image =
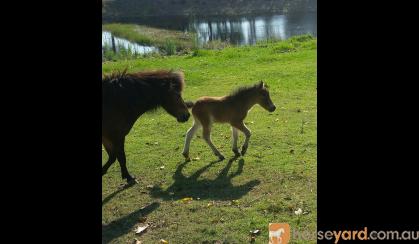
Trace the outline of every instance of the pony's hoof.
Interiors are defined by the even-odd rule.
[[[128,180],[127,179],[127,183],[123,184],[122,183],[119,187],[119,189],[126,189],[134,185],[139,183],[139,182],[136,178],[132,178]]]
[[[139,183],[139,182],[136,178],[132,177],[131,177],[127,179],[127,185],[129,186],[133,185],[137,183]]]
[[[235,155],[235,157],[237,157],[241,156],[240,152],[237,150],[233,150],[233,151]]]
[[[218,155],[219,160],[221,161],[225,159],[226,158],[222,155]]]

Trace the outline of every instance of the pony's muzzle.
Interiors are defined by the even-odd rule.
[[[190,113],[189,112],[181,115],[177,118],[178,122],[184,122],[188,121],[189,117],[190,117]]]
[[[268,111],[270,112],[274,112],[276,110],[276,106],[274,105],[270,106],[270,107]]]

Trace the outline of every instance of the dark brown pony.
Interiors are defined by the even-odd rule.
[[[102,169],[102,175],[106,174],[109,167],[118,159],[121,170],[122,178],[127,180],[128,183],[135,183],[134,179],[129,173],[126,166],[126,158],[124,148],[125,137],[129,132],[136,121],[141,115],[148,111],[156,109],[161,106],[171,115],[177,118],[177,122],[185,122],[189,119],[190,115],[181,95],[185,85],[183,72],[161,71],[156,71],[133,73],[127,73],[126,70],[108,75],[102,76],[102,143],[109,156],[108,160]]]
[[[194,120],[194,124],[188,131],[186,135],[184,149],[182,154],[189,162],[189,149],[192,138],[197,130],[201,127],[203,128],[203,137],[213,152],[221,161],[225,158],[217,149],[212,142],[211,137],[211,127],[213,123],[230,123],[232,130],[232,149],[236,156],[240,156],[237,146],[238,135],[238,131],[243,132],[246,138],[241,151],[241,155],[245,154],[247,150],[249,141],[251,134],[250,130],[247,128],[243,122],[248,112],[254,105],[258,104],[270,112],[274,112],[276,108],[271,99],[266,85],[262,80],[260,82],[252,86],[239,88],[236,91],[229,95],[221,97],[200,97],[195,103],[191,102],[187,103],[188,108],[192,107],[192,112]]]

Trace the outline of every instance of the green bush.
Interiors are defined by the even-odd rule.
[[[281,41],[273,47],[274,52],[284,53],[289,52],[296,50],[296,48],[293,44],[289,42]]]
[[[169,39],[168,41],[167,39],[163,47],[163,51],[167,54],[165,55],[172,55],[176,54],[176,45],[174,41]]]

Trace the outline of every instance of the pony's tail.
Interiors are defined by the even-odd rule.
[[[195,103],[191,101],[185,101],[185,104],[188,109],[192,108],[193,107]]]

